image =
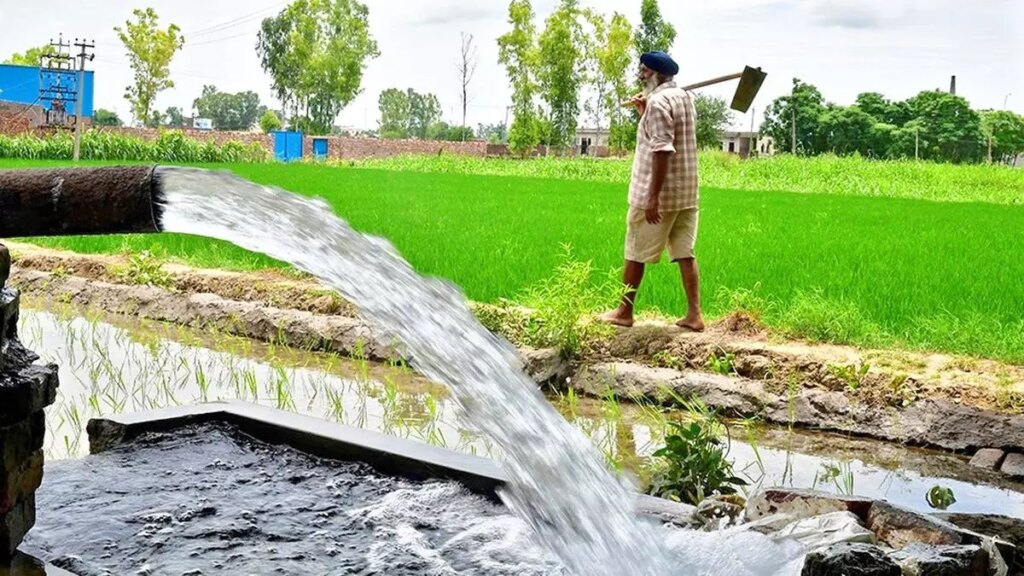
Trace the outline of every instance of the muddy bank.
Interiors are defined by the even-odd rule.
[[[540,383],[556,387],[570,386],[583,393],[602,396],[610,386],[621,397],[633,395],[669,404],[675,401],[664,394],[666,387],[682,397],[698,397],[729,415],[760,418],[770,422],[839,432],[970,453],[989,447],[1024,453],[1024,368],[990,361],[888,350],[866,350],[777,340],[744,316],[734,316],[716,324],[703,334],[688,333],[660,323],[645,323],[624,331],[591,349],[585,357],[569,363],[552,350],[520,350],[529,373]],[[369,328],[356,318],[352,307],[309,279],[290,279],[278,272],[240,273],[193,269],[179,265],[163,264],[171,282],[167,288],[121,284],[124,258],[73,254],[15,244],[15,265],[10,282],[38,301],[68,304],[196,327],[311,350],[324,350],[376,360],[397,360],[401,353],[387,343],[377,341]]]

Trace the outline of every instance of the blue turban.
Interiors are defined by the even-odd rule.
[[[669,76],[675,76],[679,70],[679,66],[667,53],[659,51],[653,51],[642,54],[640,60],[643,65],[655,72]]]

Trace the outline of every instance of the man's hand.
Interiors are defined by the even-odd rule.
[[[646,105],[646,99],[642,94],[634,96],[629,103],[636,107],[639,112],[641,116],[645,113]]]
[[[649,202],[645,210],[645,218],[648,223],[652,225],[656,225],[660,223],[661,217],[659,210],[659,203],[656,201]]]

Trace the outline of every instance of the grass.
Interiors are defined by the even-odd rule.
[[[756,308],[765,323],[790,335],[816,340],[872,346],[899,346],[1024,362],[1024,261],[1018,253],[1024,222],[1024,208],[1004,198],[1002,202],[941,202],[902,198],[704,188],[702,192],[701,230],[697,248],[702,269],[702,296],[711,317],[727,314],[738,301]],[[571,245],[576,260],[592,262],[596,281],[621,266],[625,213],[625,187],[609,182],[446,173],[402,172],[309,165],[250,164],[230,166],[240,176],[307,195],[323,197],[356,228],[388,237],[419,271],[452,279],[473,299],[490,303],[516,296],[550,278],[560,263],[565,245]],[[234,269],[257,269],[281,264],[216,241],[170,234],[155,235],[32,239],[38,244],[95,253],[149,250],[198,265]],[[669,264],[652,267],[640,294],[639,308],[679,316],[685,308],[677,271]],[[0,161],[0,168],[29,165]],[[533,166],[557,165],[547,159]],[[964,191],[949,190],[951,200]]]
[[[701,186],[728,189],[918,199],[938,201],[983,202],[1024,206],[1024,172],[1003,166],[973,165],[954,165],[906,161],[878,161],[855,157],[822,156],[813,158],[803,158],[786,155],[741,161],[735,155],[707,152],[700,155]],[[526,162],[502,158],[481,159],[448,155],[439,157],[412,156],[342,163],[354,167],[437,173],[532,177],[625,184],[629,179],[631,164],[630,158],[606,159],[572,159],[544,158]]]

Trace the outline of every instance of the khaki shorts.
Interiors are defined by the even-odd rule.
[[[646,219],[644,210],[630,206],[627,217],[627,229],[625,245],[625,260],[643,263],[659,263],[663,251],[667,250],[672,261],[693,258],[698,226],[698,208],[661,213],[661,221],[656,225],[649,224]]]

